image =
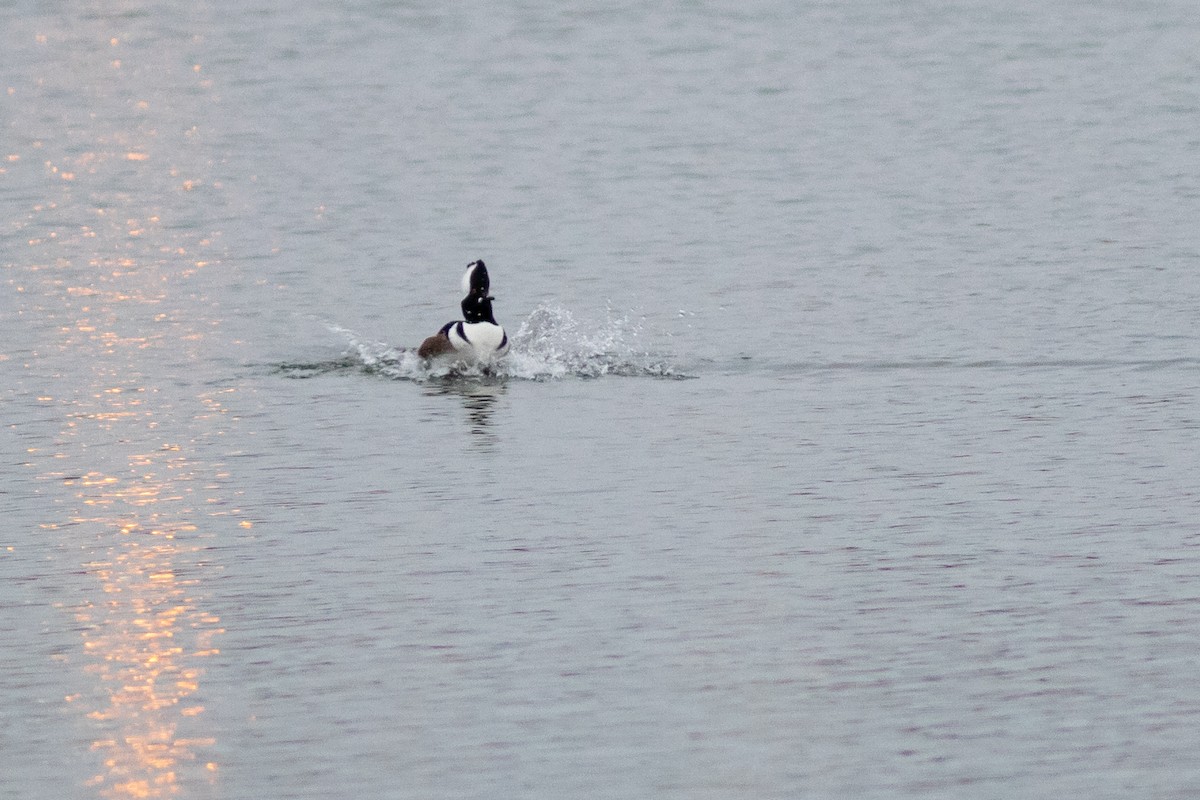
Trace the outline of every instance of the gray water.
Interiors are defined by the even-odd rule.
[[[1191,2],[715,2],[460,5],[411,2],[36,2],[0,0],[0,231],[4,475],[0,496],[0,798],[1191,798],[1200,794],[1200,402],[1200,21]],[[515,352],[495,375],[426,370],[405,350],[457,315],[461,269],[483,257]]]

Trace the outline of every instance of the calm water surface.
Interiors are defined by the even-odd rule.
[[[733,798],[1194,797],[1200,794],[1200,401],[1200,232],[1200,22],[1191,3],[623,3],[592,8],[516,3],[488,11],[405,2],[189,4],[0,1],[0,232],[4,473],[0,496],[0,798]],[[450,378],[425,371],[402,351],[457,314],[460,269],[484,257],[515,353],[498,376]]]

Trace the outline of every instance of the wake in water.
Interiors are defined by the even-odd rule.
[[[346,338],[347,349],[342,357],[327,362],[283,364],[278,369],[289,377],[304,378],[331,372],[357,371],[400,380],[424,381],[454,377],[484,379],[492,378],[543,381],[572,377],[595,378],[607,375],[680,379],[690,377],[676,370],[668,357],[645,350],[641,345],[642,327],[625,316],[615,316],[610,309],[603,323],[580,323],[570,311],[556,306],[540,306],[529,315],[510,338],[510,352],[503,360],[486,368],[448,364],[427,365],[412,349],[364,339],[354,332],[328,323],[329,330]]]

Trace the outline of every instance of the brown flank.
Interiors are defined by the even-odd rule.
[[[454,352],[454,348],[449,339],[445,334],[440,333],[433,336],[428,337],[422,342],[417,351],[417,355],[422,358],[430,358],[449,353]]]

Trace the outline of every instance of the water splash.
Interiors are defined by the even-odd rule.
[[[643,326],[626,315],[617,315],[609,308],[603,321],[581,321],[569,310],[556,306],[544,305],[534,310],[510,337],[510,353],[499,363],[487,367],[439,362],[429,364],[415,354],[414,350],[364,338],[355,332],[327,322],[328,330],[346,338],[347,349],[340,358],[322,362],[280,364],[278,370],[289,377],[306,378],[333,372],[362,372],[399,380],[426,381],[450,378],[479,379],[512,379],[542,381],[570,378],[596,378],[608,375],[681,379],[689,376],[677,370],[666,355],[649,351],[642,346]]]
[[[605,320],[598,322],[581,322],[569,311],[557,306],[541,306],[533,311],[521,324],[512,338],[512,348],[504,367],[511,377],[540,380],[570,376],[591,378],[609,375],[681,378],[687,377],[676,369],[666,355],[649,351],[643,347],[644,330],[642,323],[633,321],[626,315],[618,315],[608,308]]]

